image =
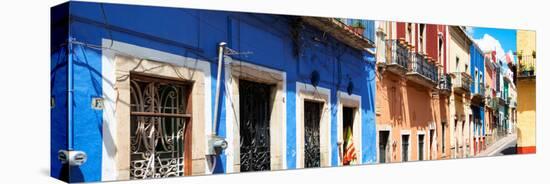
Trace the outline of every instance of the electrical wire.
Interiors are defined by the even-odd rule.
[[[107,16],[106,15],[104,7],[104,3],[100,3],[100,6],[105,25],[109,25],[108,22]],[[112,31],[109,29],[105,28],[106,32],[107,31],[109,35],[109,37],[111,41],[109,48],[112,48],[114,40],[113,41]]]

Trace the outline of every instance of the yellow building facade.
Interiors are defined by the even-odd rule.
[[[536,153],[536,36],[534,31],[518,30],[517,33],[517,53],[519,64],[517,79],[517,110],[518,114],[517,121],[517,134],[518,138],[517,143],[517,153],[519,154]]]

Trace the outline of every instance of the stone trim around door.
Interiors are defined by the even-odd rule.
[[[380,146],[379,148],[380,142],[380,132],[383,131],[387,131],[389,132],[388,136],[388,140],[387,140],[389,148],[388,149],[389,151],[386,156],[387,157],[386,162],[387,163],[391,163],[392,161],[393,156],[392,141],[393,141],[392,136],[393,136],[392,131],[392,126],[388,124],[384,124],[382,125],[377,125],[376,140],[376,147],[377,163],[380,163]]]
[[[134,72],[191,81],[193,85],[191,94],[192,106],[192,149],[190,171],[186,171],[192,175],[202,175],[210,172],[205,157],[207,134],[211,129],[211,125],[205,122],[211,122],[211,95],[210,62],[182,56],[108,39],[102,39],[102,62],[102,81],[104,104],[102,133],[103,131],[102,181],[119,180],[128,180],[130,175],[130,97],[130,72]]]
[[[320,148],[321,154],[320,161],[321,167],[331,166],[330,158],[331,158],[330,131],[331,117],[331,107],[330,90],[326,88],[312,86],[312,85],[299,82],[296,82],[296,95],[297,93],[296,102],[296,146],[296,168],[304,168],[304,164],[305,160],[304,151],[305,140],[304,135],[304,109],[303,105],[305,100],[309,100],[323,103],[320,124]]]
[[[362,144],[361,140],[362,134],[361,127],[362,129],[362,117],[361,100],[361,96],[354,94],[349,95],[347,92],[339,91],[337,93],[337,134],[338,140],[339,154],[338,166],[344,165],[342,162],[343,158],[339,156],[342,156],[344,150],[343,145],[344,141],[343,128],[343,106],[348,107],[355,108],[354,112],[353,127],[353,140],[357,156],[357,160],[356,165],[361,164],[362,160]]]
[[[272,101],[272,111],[270,119],[270,150],[271,154],[270,158],[271,166],[271,170],[279,170],[286,169],[286,102],[286,74],[285,72],[272,69],[246,62],[233,59],[229,57],[225,57],[225,82],[226,94],[225,98],[226,102],[226,123],[228,147],[225,151],[227,155],[227,165],[226,169],[227,173],[240,172],[240,141],[239,122],[240,118],[239,111],[239,80],[243,79],[250,81],[274,85]]]

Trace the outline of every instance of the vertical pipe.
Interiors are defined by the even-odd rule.
[[[73,103],[73,63],[73,55],[72,38],[69,38],[67,53],[68,57],[67,66],[67,83],[68,87],[67,96],[67,122],[68,146],[67,150],[72,150],[73,148],[73,140],[72,140],[74,136],[73,133],[73,124],[72,126],[73,121],[72,119],[73,115],[73,111],[72,107]]]
[[[223,66],[224,48],[225,50],[226,43],[224,42],[220,42],[219,44],[218,63],[216,87],[214,114],[214,119],[212,131],[212,135],[216,135],[217,134],[218,110],[219,104],[219,100],[221,80],[221,74]]]

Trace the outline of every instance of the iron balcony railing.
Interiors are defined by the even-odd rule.
[[[455,77],[453,78],[452,85],[453,83],[453,88],[459,91],[466,92],[470,92],[470,87],[472,80],[470,76],[465,72],[456,72],[454,73]]]
[[[335,20],[337,20],[341,22],[350,27],[356,27],[360,25],[362,26],[363,30],[361,33],[357,33],[360,34],[358,35],[365,39],[374,44],[375,38],[375,26],[374,21],[370,20],[354,19],[339,18]]]
[[[477,95],[485,96],[485,87],[484,83],[480,82],[477,84],[476,90],[477,91],[475,91]]]
[[[397,40],[387,40],[386,45],[387,43],[387,48],[389,48],[390,53],[389,55],[390,59],[388,59],[387,64],[394,65],[398,65],[404,68],[408,68],[410,57],[410,53],[407,47],[402,44]]]
[[[484,83],[480,83],[479,86],[479,93],[483,95],[481,96],[484,96],[486,92],[486,88]]]
[[[429,62],[427,58],[423,55],[419,53],[413,53],[415,52],[411,53],[411,61],[409,69],[410,73],[411,72],[417,73],[430,80],[434,82],[437,81],[437,73],[435,65],[433,63]]]
[[[444,90],[451,91],[452,84],[451,80],[452,80],[451,76],[449,74],[445,74],[441,76],[439,80],[439,84],[438,86],[440,90]]]
[[[375,38],[374,34],[375,30],[374,21],[368,20],[359,20],[360,23],[352,25],[348,25],[347,22],[350,22],[346,19],[329,18],[317,17],[311,17],[303,16],[300,20],[318,29],[323,32],[327,33],[337,40],[349,46],[359,50],[364,50],[370,48],[375,48],[375,44],[374,42]]]
[[[504,101],[506,101],[508,96],[507,95],[505,92],[502,92],[501,91],[500,96]]]
[[[494,110],[498,109],[498,107],[499,103],[497,98],[495,97],[488,97],[487,100],[486,106],[487,106],[492,109]]]
[[[518,73],[518,77],[522,78],[523,77],[535,77],[536,75],[536,58],[532,56],[528,55],[529,56],[522,56],[518,55],[519,67]]]
[[[500,103],[500,104],[504,105],[509,103],[508,98],[507,92],[506,94],[504,91],[499,91],[501,92],[497,92],[497,97]]]

